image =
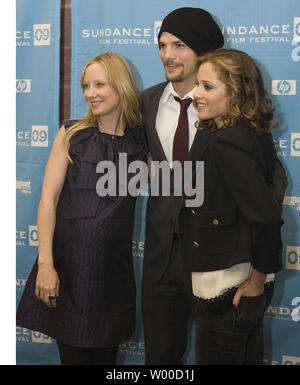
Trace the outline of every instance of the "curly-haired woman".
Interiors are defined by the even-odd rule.
[[[202,207],[182,209],[180,216],[180,233],[184,270],[192,273],[193,294],[196,322],[196,363],[201,364],[261,364],[263,359],[263,320],[264,312],[271,299],[274,285],[274,273],[281,269],[281,198],[277,194],[272,182],[276,154],[271,134],[273,110],[265,90],[261,74],[253,59],[241,51],[220,49],[206,54],[199,58],[200,64],[197,77],[197,88],[194,94],[194,102],[198,112],[197,128],[206,131],[210,138],[204,157],[204,201]]]

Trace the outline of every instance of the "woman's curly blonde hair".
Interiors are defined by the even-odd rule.
[[[241,121],[246,119],[254,130],[259,134],[271,131],[271,129],[275,127],[272,123],[274,109],[265,89],[261,73],[254,60],[248,55],[242,51],[230,49],[220,49],[205,54],[197,59],[200,67],[205,62],[211,63],[218,75],[220,80],[226,85],[227,91],[230,99],[227,112],[221,119],[224,127],[237,124]],[[213,119],[203,121],[198,120],[195,124],[198,128],[204,124],[213,131],[218,129]]]

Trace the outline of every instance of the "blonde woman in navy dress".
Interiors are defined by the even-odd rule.
[[[96,191],[97,181],[101,175],[96,173],[96,166],[102,159],[114,162],[118,175],[119,153],[127,153],[128,162],[145,159],[147,151],[139,116],[140,110],[140,96],[135,80],[128,64],[122,57],[114,53],[105,53],[90,60],[83,69],[81,80],[83,94],[89,108],[88,112],[83,118],[64,123],[56,136],[46,169],[38,213],[39,255],[29,277],[17,311],[17,325],[39,331],[56,339],[62,364],[115,364],[118,346],[131,336],[135,327],[135,283],[131,248],[134,223],[135,196],[99,196]]]

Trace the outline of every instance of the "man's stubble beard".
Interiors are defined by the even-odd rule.
[[[176,76],[178,77],[173,78],[167,75],[166,74],[166,79],[171,82],[176,83],[184,81],[184,77],[182,73],[181,75]]]
[[[172,82],[176,83],[181,82],[185,80],[184,71],[180,71],[182,72],[180,73],[174,77],[175,76],[169,75],[168,76],[167,71],[165,75],[167,80],[171,82]]]

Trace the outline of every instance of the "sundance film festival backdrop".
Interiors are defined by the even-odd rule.
[[[16,298],[19,302],[29,272],[37,256],[37,209],[43,180],[43,176],[49,153],[59,125],[59,58],[60,36],[60,0],[17,0],[16,5],[17,14],[16,19],[16,144],[16,179],[16,271],[17,275]],[[51,338],[36,332],[17,327],[16,331],[17,349],[17,364],[45,364],[58,362],[55,344],[52,343]]]
[[[157,37],[161,22],[165,15],[174,9],[182,6],[201,7],[212,13],[224,33],[227,48],[234,48],[246,51],[256,59],[263,74],[266,86],[276,108],[275,118],[279,124],[273,133],[278,154],[286,170],[289,182],[283,206],[283,215],[285,223],[283,230],[283,269],[277,276],[277,284],[274,297],[265,315],[265,364],[286,365],[300,364],[300,180],[299,176],[300,142],[299,78],[300,70],[300,0],[253,0],[248,2],[236,0],[164,0],[72,0],[72,70],[71,93],[71,118],[85,115],[86,109],[79,83],[80,73],[85,63],[93,56],[108,51],[116,52],[124,56],[131,65],[141,90],[164,80],[164,73],[159,57]],[[36,216],[44,169],[49,151],[58,128],[58,93],[59,1],[50,0],[41,2],[32,0],[17,0],[17,206],[17,301],[21,296],[28,273],[36,256],[37,250]],[[144,364],[144,354],[145,350],[141,320],[140,292],[144,245],[144,221],[147,198],[138,200],[135,229],[132,249],[135,266],[138,294],[137,328],[135,334],[119,348],[118,364]],[[50,337],[17,327],[17,364],[59,364],[54,341]],[[187,364],[194,364],[192,339],[194,331],[191,326],[191,337],[186,359]]]

